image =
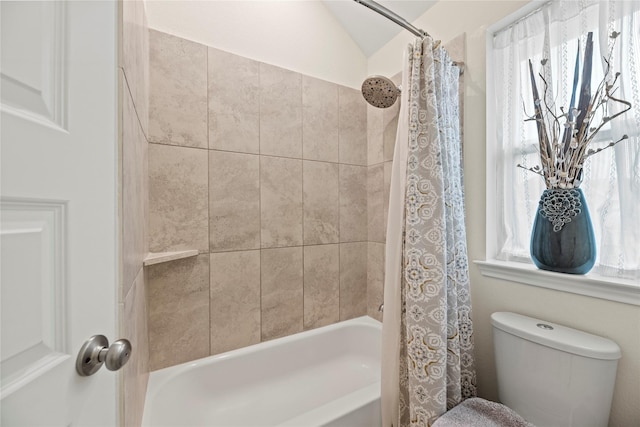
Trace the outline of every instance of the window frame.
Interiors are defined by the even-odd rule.
[[[496,115],[494,97],[496,90],[493,81],[493,67],[494,61],[493,38],[495,33],[525,18],[547,4],[549,0],[533,0],[523,8],[488,27],[486,31],[486,97],[485,101],[486,143],[486,217],[485,260],[474,260],[483,276],[506,280],[532,286],[550,289],[612,301],[640,306],[640,284],[633,280],[600,276],[594,272],[583,275],[575,275],[539,270],[531,262],[505,261],[497,259],[499,250],[495,238],[498,225],[502,218],[502,211],[497,205],[497,165],[503,160],[503,153],[498,151],[495,137],[496,133]]]

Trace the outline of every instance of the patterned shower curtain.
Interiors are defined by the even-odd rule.
[[[443,48],[434,46],[433,38],[427,37],[415,41],[406,53],[402,87],[403,93],[392,173],[386,254],[383,336],[382,409],[383,427],[429,426],[442,414],[465,399],[476,395],[472,328],[461,163],[461,145],[458,90],[459,71]]]

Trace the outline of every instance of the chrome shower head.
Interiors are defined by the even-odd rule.
[[[400,90],[389,78],[382,76],[371,76],[364,81],[361,88],[362,94],[366,101],[373,106],[379,108],[387,108],[393,105],[400,94]]]

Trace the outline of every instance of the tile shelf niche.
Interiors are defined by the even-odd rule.
[[[150,253],[145,257],[144,262],[144,267],[149,266],[161,263],[172,261],[195,256],[199,255],[199,251],[195,249],[191,250],[187,250],[167,252],[154,253]]]

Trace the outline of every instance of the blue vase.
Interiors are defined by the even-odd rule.
[[[530,248],[531,257],[535,265],[540,269],[571,274],[585,274],[593,267],[596,257],[595,238],[592,225],[585,198],[581,189],[547,189],[542,193],[533,227]]]

